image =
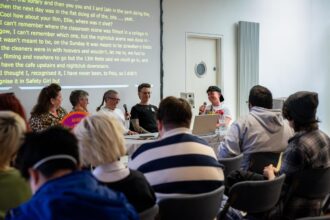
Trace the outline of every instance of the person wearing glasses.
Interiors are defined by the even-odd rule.
[[[124,125],[126,125],[126,121],[129,120],[130,116],[131,115],[127,112],[124,116],[124,114],[121,109],[117,108],[117,106],[120,101],[119,94],[117,91],[113,90],[109,90],[104,93],[101,105],[95,110],[98,112],[104,112],[109,114],[117,119],[123,127],[124,131],[124,134],[130,135],[137,134],[137,132],[132,131],[127,128],[129,127]]]

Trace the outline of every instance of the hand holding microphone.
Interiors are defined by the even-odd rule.
[[[199,110],[199,114],[203,114],[205,112],[207,104],[208,103],[204,102],[203,105],[200,106]]]
[[[127,106],[128,105],[124,104],[123,107],[125,111],[125,119],[128,120],[129,120],[131,115],[130,114],[128,111]]]

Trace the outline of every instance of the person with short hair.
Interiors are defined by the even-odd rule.
[[[287,142],[291,136],[292,138],[293,132],[288,123],[282,116],[281,110],[277,109],[272,109],[272,94],[270,90],[263,86],[257,85],[250,89],[248,105],[249,109],[249,114],[240,118],[232,124],[225,137],[218,147],[218,158],[224,158],[237,156],[243,153],[244,154],[241,166],[244,170],[248,170],[250,159],[250,154],[260,152],[280,152],[284,151],[287,145]]]
[[[87,105],[89,104],[88,100],[88,96],[89,96],[88,92],[87,92],[83,90],[75,90],[71,92],[70,97],[69,99],[71,104],[72,104],[72,108],[71,112],[88,112]]]
[[[170,96],[161,101],[157,113],[157,121],[160,138],[159,140],[141,145],[132,155],[131,159],[128,164],[130,168],[138,170],[144,174],[156,193],[157,198],[160,199],[163,194],[169,195],[177,193],[188,194],[196,194],[213,191],[223,185],[224,178],[222,167],[218,162],[212,148],[203,140],[198,137],[191,134],[190,126],[192,115],[190,104],[184,99]]]
[[[115,117],[120,123],[121,124],[124,131],[124,134],[132,135],[133,134],[137,134],[136,132],[129,130],[128,126],[126,126],[126,120],[129,120],[130,116],[131,115],[127,112],[125,116],[124,114],[117,106],[120,101],[119,94],[117,91],[113,90],[109,90],[105,92],[103,96],[101,105],[95,110],[98,112],[104,112]]]
[[[75,127],[74,132],[79,141],[79,149],[83,165],[90,165],[95,168],[92,172],[96,179],[111,189],[122,192],[124,193],[128,200],[135,208],[139,213],[150,208],[155,205],[156,200],[153,190],[142,173],[138,171],[129,169],[118,159],[126,155],[126,151],[122,127],[115,117],[110,117],[104,113],[98,113],[84,119]]]
[[[149,104],[150,97],[151,93],[151,85],[147,83],[143,83],[138,86],[138,94],[140,101],[141,102],[132,107],[131,112],[131,121],[133,129],[131,129],[139,133],[153,133],[158,131],[157,127],[156,118],[157,107],[153,105]]]
[[[61,121],[67,113],[65,109],[61,107],[62,101],[61,87],[57,84],[53,83],[48,86],[44,87],[41,91],[38,98],[37,104],[33,108],[31,112],[31,117],[29,121],[30,126],[32,131],[39,132],[48,128],[52,126],[60,125]]]
[[[28,182],[24,179],[22,177],[18,170],[14,168],[10,165],[16,154],[24,137],[24,133],[26,130],[26,124],[24,120],[17,114],[13,112],[9,111],[0,111],[0,196],[0,219],[4,219],[4,215],[9,209],[14,208],[23,203],[27,201],[31,196],[31,191],[29,187]]]
[[[27,219],[35,220],[58,219],[77,219],[81,220],[98,219],[102,220],[111,219],[139,219],[132,206],[127,201],[123,194],[115,192],[104,186],[101,186],[89,171],[80,171],[80,162],[77,139],[70,131],[62,127],[55,126],[38,133],[31,133],[27,134],[24,142],[17,155],[16,163],[19,169],[24,177],[29,180],[31,188],[34,194],[30,201],[10,211],[6,219],[10,220]]]
[[[285,186],[292,186],[292,177],[298,172],[309,169],[324,168],[330,167],[330,137],[318,128],[318,123],[319,121],[316,116],[317,108],[319,103],[318,98],[318,94],[314,92],[300,91],[289,96],[284,103],[282,111],[283,111],[283,115],[289,122],[290,126],[294,129],[295,133],[293,137],[289,139],[288,144],[283,156],[282,164],[280,170],[271,165],[264,169],[264,175],[269,179],[274,179],[276,175],[286,174]],[[321,199],[312,199],[296,197],[291,197],[284,208],[281,218],[284,219],[293,219],[310,216],[314,216],[320,214],[322,201]],[[288,191],[289,187],[282,187],[282,201],[287,200]],[[281,211],[279,208],[277,211]]]
[[[208,94],[208,98],[211,103],[210,105],[201,105],[199,109],[199,113],[200,115],[205,114],[218,114],[219,116],[219,126],[221,126],[228,127],[232,119],[232,117],[230,112],[228,108],[223,104],[224,100],[221,90],[218,86],[209,86],[206,92]],[[220,124],[223,123],[220,119],[220,117],[224,117],[224,124]]]

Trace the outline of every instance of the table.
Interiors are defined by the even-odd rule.
[[[125,136],[125,144],[127,149],[127,153],[129,157],[139,148],[142,144],[150,142],[155,141],[158,136],[158,133],[150,133],[152,134],[136,135]],[[217,155],[217,150],[218,146],[222,140],[223,140],[224,136],[219,134],[220,133],[216,133],[214,134],[202,136],[198,136],[207,142],[209,146],[211,146]]]

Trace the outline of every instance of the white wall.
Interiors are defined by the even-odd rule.
[[[330,81],[330,58],[330,13],[330,1],[325,0],[205,0],[165,0],[163,4],[164,10],[164,96],[173,95],[178,96],[185,88],[185,32],[192,32],[223,35],[223,60],[224,86],[223,91],[226,98],[226,103],[230,108],[233,114],[236,115],[237,89],[237,47],[236,26],[238,21],[260,22],[260,84],[269,88],[273,93],[273,97],[285,97],[299,90],[308,90],[318,92],[320,101],[318,115],[322,122],[320,127],[330,134],[330,120],[326,113],[330,111],[330,104],[326,87]]]

